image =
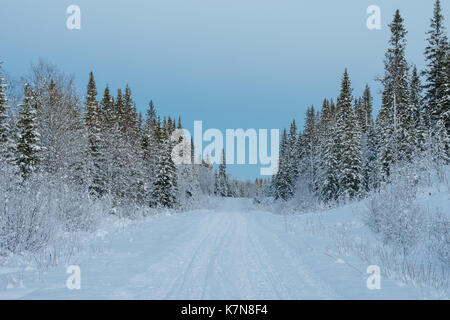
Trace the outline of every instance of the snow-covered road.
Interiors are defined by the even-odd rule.
[[[151,264],[146,273],[134,278],[135,283],[145,284],[137,296],[174,299],[189,297],[199,299],[286,299],[294,297],[327,298],[337,297],[335,293],[325,284],[317,279],[311,271],[301,262],[296,251],[278,237],[277,234],[268,230],[258,223],[258,214],[248,212],[243,208],[227,206],[216,211],[198,214],[194,224],[187,227],[185,232],[176,232],[179,240],[180,245],[176,245],[156,264]],[[154,275],[148,279],[147,274]]]
[[[15,278],[20,277],[20,285],[11,285],[6,289],[0,289],[0,298],[49,299],[340,299],[417,298],[413,289],[383,279],[382,290],[368,290],[366,284],[365,265],[355,260],[350,265],[342,259],[334,259],[325,253],[326,241],[322,242],[311,236],[301,234],[301,228],[296,228],[297,232],[286,232],[286,224],[283,216],[267,213],[253,208],[249,200],[237,199],[225,199],[216,209],[202,210],[149,219],[140,224],[98,239],[97,247],[106,249],[95,255],[85,255],[78,263],[81,270],[81,290],[69,290],[66,286],[67,275],[65,266],[56,267],[36,280],[36,273],[30,270],[15,274]]]

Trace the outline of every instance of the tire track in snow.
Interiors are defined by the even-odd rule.
[[[203,282],[203,285],[201,289],[201,297],[203,298],[208,279],[208,265],[202,265],[202,262],[206,262],[210,257],[213,258],[214,249],[221,250],[220,240],[225,241],[228,229],[220,228],[223,221],[228,222],[222,214],[218,213],[216,214],[211,214],[214,218],[209,223],[209,230],[196,247],[190,258],[186,268],[181,272],[174,284],[164,299],[172,299],[178,296],[182,296],[188,282],[195,283]],[[203,222],[200,227],[200,231],[207,228],[204,228],[205,223]],[[201,277],[204,277],[203,281],[195,277]],[[190,294],[194,293],[194,295],[199,292],[190,292]],[[193,290],[192,286],[189,290]],[[197,269],[201,269],[198,272]],[[203,276],[199,276],[203,273]]]
[[[225,244],[226,242],[230,242],[230,236],[227,237],[227,235],[230,235],[232,231],[233,221],[234,220],[226,219],[224,220],[228,220],[228,226],[220,238],[216,238],[216,241],[212,248],[210,257],[208,265],[206,271],[207,271],[204,278],[203,291],[201,297],[201,299],[209,298],[205,296],[208,285],[208,280],[211,279],[214,273],[213,269],[217,264],[219,258],[226,247]],[[217,239],[220,239],[219,242]],[[225,230],[225,228],[222,229]]]
[[[189,273],[192,265],[201,246],[210,236],[214,231],[208,227],[216,217],[209,212],[205,212],[191,220],[191,224],[184,228],[181,237],[179,233],[175,234],[169,234],[169,237],[179,239],[178,244],[171,250],[166,251],[156,263],[150,264],[146,271],[132,278],[132,290],[136,290],[136,282],[144,281],[149,282],[145,286],[141,287],[139,293],[134,295],[144,299],[170,299],[183,280],[183,276]],[[175,232],[179,232],[176,227]],[[167,231],[174,232],[172,229]],[[131,294],[131,290],[128,290]]]
[[[270,231],[264,226],[261,223],[258,219],[253,218],[254,223],[252,225],[261,232],[267,234],[258,238],[263,239],[272,239],[271,243],[276,246],[278,252],[283,253],[284,259],[269,258],[267,260],[280,262],[281,261],[285,262],[284,266],[289,265],[290,267],[285,274],[288,274],[289,271],[293,271],[299,277],[296,279],[302,279],[304,284],[308,285],[310,290],[306,291],[308,298],[312,297],[312,292],[314,292],[322,299],[338,299],[339,295],[327,284],[318,278],[310,268],[306,264],[301,261],[296,249],[291,248],[288,242],[284,240],[275,232]],[[265,249],[264,249],[268,255],[270,253]],[[292,298],[292,293],[289,297]]]
[[[252,236],[253,232],[250,232],[248,226],[248,221],[245,222],[246,228],[246,239],[249,239],[246,242],[248,248],[251,248],[253,255],[257,259],[253,262],[257,266],[255,269],[262,273],[266,279],[265,283],[273,290],[267,290],[269,288],[266,288],[266,294],[267,296],[267,292],[271,292],[275,293],[277,299],[281,299],[282,297],[283,288],[278,288],[276,284],[280,285],[281,283],[280,279],[276,275],[270,265],[272,264],[267,259],[267,255],[265,255],[265,259],[261,259],[265,252],[262,252],[259,242],[255,241]],[[245,220],[245,218],[242,219]]]

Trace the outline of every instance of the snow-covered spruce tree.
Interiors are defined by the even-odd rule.
[[[114,113],[114,124],[123,134],[125,130],[124,120],[125,122],[125,103],[124,98],[122,93],[122,89],[118,88],[117,92],[113,107]]]
[[[438,121],[442,120],[447,131],[447,134],[450,135],[450,50],[445,58],[444,63],[440,70],[440,81],[441,85],[439,91],[439,95],[440,97],[437,103],[437,109],[440,110],[440,113]]]
[[[34,91],[33,93],[28,84],[25,84],[24,91],[24,98],[17,125],[19,130],[19,136],[16,149],[18,158],[16,160],[20,173],[23,179],[27,179],[33,173],[37,170],[40,162],[40,153],[41,149],[40,144],[40,135],[37,131],[37,121],[36,116],[38,107]]]
[[[102,116],[102,123],[101,146],[104,160],[101,167],[103,175],[105,193],[112,201],[113,193],[113,178],[115,175],[114,166],[115,158],[117,154],[117,144],[120,138],[118,119],[115,108],[116,103],[108,85],[107,85],[104,90],[102,98],[99,104]]]
[[[111,95],[110,90],[108,85],[107,85],[104,90],[103,94],[102,99],[100,102],[100,108],[102,116],[103,131],[106,131],[113,127],[114,119],[114,105],[115,103],[113,98]]]
[[[128,164],[126,160],[128,156],[128,151],[121,124],[123,117],[123,98],[120,88],[118,91],[118,96],[116,100],[111,96],[108,85],[104,91],[103,97],[100,103],[101,117],[101,130],[99,139],[100,157],[99,168],[102,178],[102,183],[104,186],[104,195],[107,195],[114,208],[126,203],[125,194],[130,186],[128,182],[127,170]]]
[[[372,118],[373,104],[373,97],[372,97],[370,88],[367,83],[362,97],[363,120],[362,122],[361,120],[361,130],[363,133],[367,133],[374,125],[373,116]]]
[[[419,126],[421,114],[423,103],[422,86],[419,74],[415,65],[413,67],[409,84],[409,101],[412,114],[412,120],[414,127],[416,131]]]
[[[6,92],[7,85],[4,77],[2,71],[2,63],[0,60],[0,159],[2,162],[11,160],[12,155],[11,152],[11,140],[9,136],[10,132],[10,129],[8,121],[9,111],[8,98]]]
[[[370,88],[367,83],[361,100],[361,110],[358,116],[358,123],[361,130],[361,140],[362,162],[362,185],[361,192],[366,193],[373,189],[377,184],[377,166],[378,168],[377,159],[377,144],[374,126],[374,122],[372,117],[373,99],[371,93]]]
[[[138,115],[135,103],[132,98],[131,88],[127,84],[124,91],[124,117],[122,125],[124,126],[125,137],[130,143],[134,144],[138,142],[139,130]]]
[[[190,157],[191,163],[183,163],[178,165],[178,190],[179,194],[178,197],[180,205],[185,208],[189,208],[193,206],[196,201],[198,201],[201,190],[200,188],[200,184],[198,179],[197,172],[194,167],[193,160],[193,154],[191,148],[194,146],[192,141],[187,141],[186,137],[180,137],[178,143],[182,143],[183,145],[182,151],[180,152],[180,156],[182,159],[185,155]],[[182,130],[181,117],[178,120],[177,130]]]
[[[127,85],[124,91],[123,102],[123,115],[119,124],[121,127],[120,136],[122,151],[120,157],[125,165],[122,168],[124,178],[123,180],[121,194],[125,201],[138,205],[142,205],[146,200],[146,192],[144,168],[143,153],[139,138],[141,130],[141,124],[138,120],[139,116],[137,112],[135,104],[133,100],[130,87]]]
[[[380,180],[385,182],[388,181],[391,174],[391,166],[394,161],[394,152],[396,152],[393,134],[394,136],[393,116],[387,106],[387,103],[382,103],[382,106],[378,114],[376,121],[376,136],[379,143],[379,148],[377,158],[380,174]],[[384,102],[386,99],[384,95],[383,94],[382,99]]]
[[[340,156],[340,153],[338,149],[338,143],[336,133],[336,124],[334,115],[331,109],[331,104],[326,100],[325,100],[322,107],[319,128],[320,141],[319,148],[320,159],[319,172],[319,189],[320,197],[324,202],[328,202],[336,200],[339,193],[339,185],[338,164]]]
[[[90,72],[85,104],[85,121],[88,134],[89,154],[88,166],[90,186],[89,187],[91,194],[100,197],[104,195],[106,191],[106,185],[104,167],[105,165],[103,145],[103,138],[101,133],[102,127],[101,109],[96,98],[97,94],[96,84],[94,79],[93,72]]]
[[[366,194],[371,191],[378,189],[380,182],[380,176],[378,159],[379,147],[376,133],[374,124],[368,126],[366,130],[364,143],[362,147],[363,162],[362,171],[362,194]]]
[[[158,125],[157,120],[157,116],[155,107],[151,99],[146,114],[146,119],[142,130],[141,143],[143,163],[143,170],[146,193],[146,202],[150,205],[152,201],[150,191],[152,190],[156,175],[156,171],[160,154],[159,153],[157,134],[156,135]]]
[[[147,205],[148,195],[148,187],[145,183],[145,171],[144,162],[142,156],[143,151],[137,144],[130,153],[128,158],[129,162],[128,171],[128,178],[130,182],[127,190],[126,191],[126,196],[129,202],[137,206]]]
[[[99,104],[99,108],[101,112],[101,138],[99,147],[101,151],[100,153],[99,172],[101,176],[101,181],[103,185],[104,195],[107,195],[111,199],[113,195],[112,188],[113,166],[115,159],[116,142],[119,137],[119,129],[115,113],[115,102],[113,97],[110,92],[109,86],[107,85],[104,90],[102,98]]]
[[[125,102],[121,89],[118,89],[116,98],[112,108],[111,125],[106,131],[103,140],[107,142],[105,147],[106,187],[107,192],[111,198],[115,207],[131,204],[138,202],[143,201],[142,192],[143,194],[142,163],[140,160],[139,151],[127,137],[127,131],[124,119],[126,119],[125,108]]]
[[[177,173],[177,169],[172,159],[172,144],[169,139],[171,129],[166,121],[164,119],[164,124],[159,133],[159,141],[160,155],[156,172],[156,176],[152,193],[152,199],[155,205],[158,206],[171,208],[175,207],[178,202],[177,196],[178,192],[177,179],[178,181]]]
[[[219,195],[219,191],[218,176],[217,171],[214,171],[214,195]]]
[[[231,196],[231,192],[228,177],[226,171],[226,166],[225,153],[223,149],[222,150],[221,158],[221,162],[219,165],[219,171],[217,177],[217,195],[221,196],[222,197],[227,197]]]
[[[272,182],[273,195],[274,195],[276,199],[280,199],[287,200],[293,197],[297,180],[299,175],[299,168],[300,150],[298,143],[299,136],[297,134],[297,127],[294,119],[290,126],[289,134],[286,130],[284,130],[280,148],[280,153],[279,157],[278,170],[277,174],[273,177]]]
[[[424,103],[423,90],[419,74],[418,73],[417,68],[414,64],[411,75],[409,83],[409,100],[412,116],[411,116],[414,145],[413,151],[414,155],[413,158],[417,158],[421,156],[425,149],[425,142],[426,132],[424,115],[423,108]]]
[[[441,74],[445,64],[445,60],[449,47],[445,24],[440,0],[436,0],[431,21],[427,39],[428,44],[425,49],[425,57],[427,65],[424,71],[425,79],[426,81],[424,86],[425,90],[425,107],[427,124],[435,125],[445,111],[439,103],[442,98],[443,93],[442,86],[443,86]]]
[[[447,133],[443,119],[440,119],[436,124],[434,128],[433,137],[433,159],[438,166],[446,165],[450,163],[450,142],[449,137]]]
[[[361,134],[365,132],[365,110],[363,109],[363,105],[362,98],[360,97],[354,99],[354,111],[356,119],[361,130]]]
[[[294,119],[290,126],[290,129],[288,139],[289,164],[289,172],[292,190],[294,190],[298,178],[299,172],[299,154],[297,146],[297,142],[298,138],[297,133],[297,125]]]
[[[349,76],[346,69],[342,78],[341,91],[337,103],[337,111],[336,134],[339,140],[339,151],[341,154],[338,164],[339,174],[339,198],[344,199],[352,199],[359,195],[361,190],[361,169],[362,165],[361,160],[361,134],[356,115],[352,106],[352,91]]]
[[[409,101],[408,70],[408,65],[405,57],[406,39],[407,32],[403,25],[403,20],[398,9],[394,16],[393,22],[389,25],[391,30],[391,38],[389,41],[389,47],[385,56],[385,74],[381,81],[384,87],[382,97],[382,106],[378,116],[377,123],[379,142],[382,147],[380,151],[380,162],[383,180],[389,179],[391,165],[410,161],[414,147],[414,140],[412,114]]]
[[[330,122],[332,122],[333,118],[331,113],[331,109],[330,103],[328,99],[324,99],[320,113],[319,121],[317,127],[319,138],[319,143],[321,139],[322,141],[322,137],[326,130]]]
[[[313,106],[307,110],[305,124],[305,128],[298,142],[299,154],[299,174],[301,179],[305,179],[311,192],[315,193],[318,190],[317,181],[319,158],[317,126],[319,117]]]
[[[280,154],[279,158],[278,171],[274,179],[274,185],[275,199],[287,200],[293,197],[294,191],[292,187],[291,175],[290,166],[289,147],[287,133],[285,129],[284,129],[281,141],[280,148]]]

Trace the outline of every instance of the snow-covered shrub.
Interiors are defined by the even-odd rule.
[[[424,227],[424,223],[426,218],[424,209],[414,201],[417,193],[417,187],[415,182],[406,178],[400,178],[393,182],[382,186],[380,190],[372,194],[368,200],[368,210],[366,218],[366,222],[373,231],[381,234],[383,242],[391,244],[396,248],[402,250],[405,254],[416,244],[419,239],[421,234],[420,230]]]
[[[111,209],[110,213],[111,213],[120,218],[136,220],[142,218],[146,215],[142,208],[132,203],[124,203],[117,206],[115,206]]]
[[[107,202],[97,199],[95,201],[90,198],[87,192],[83,192],[74,187],[64,183],[60,183],[51,187],[52,192],[49,196],[53,197],[53,201],[55,202],[55,213],[58,220],[63,226],[65,231],[75,232],[78,231],[93,231],[98,223],[100,218],[109,206]]]
[[[341,254],[349,255],[352,248],[353,243],[352,242],[353,240],[350,235],[351,227],[349,224],[345,223],[343,224],[339,223],[329,230],[329,232],[331,236],[335,241],[335,247],[338,254],[343,255]]]
[[[100,200],[94,201],[90,200],[87,193],[70,186],[61,180],[55,181],[45,174],[37,174],[24,181],[11,168],[1,167],[0,190],[0,256],[9,253],[36,252],[47,247],[58,233],[82,231],[90,231],[95,228],[105,206]]]
[[[304,212],[313,211],[319,209],[321,205],[320,199],[317,196],[311,189],[304,178],[300,177],[296,184],[295,190],[295,195],[291,201],[300,211]]]
[[[29,182],[26,186],[18,185],[1,186],[1,201],[3,204],[0,209],[0,237],[1,241],[0,248],[0,253],[12,252],[17,253],[25,251],[29,251],[34,252],[46,246],[51,237],[54,233],[56,223],[51,201],[47,201],[46,190],[36,182]]]
[[[198,179],[197,170],[195,170],[194,166],[189,164],[182,164],[178,166],[178,194],[177,196],[178,200],[179,208],[183,210],[187,210],[194,209],[198,203],[200,197],[202,192],[200,184]]]
[[[429,240],[428,249],[432,256],[434,256],[442,263],[445,268],[450,268],[450,220],[441,213],[439,211],[438,214],[433,217],[430,224],[429,235]]]
[[[255,197],[253,200],[253,204],[261,208],[265,208],[268,209],[274,205],[275,200],[273,197],[263,196],[258,196],[260,197]]]

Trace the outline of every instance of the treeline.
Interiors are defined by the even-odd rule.
[[[383,87],[381,108],[374,122],[372,114],[373,100],[370,89],[367,84],[362,97],[353,97],[351,82],[347,69],[343,74],[339,96],[336,101],[325,99],[320,110],[310,107],[307,112],[304,130],[298,134],[295,120],[291,124],[289,132],[284,130],[280,147],[279,171],[273,180],[268,193],[278,199],[287,200],[308,195],[324,203],[353,199],[363,197],[373,190],[377,190],[381,184],[388,183],[395,171],[409,166],[412,170],[406,171],[410,179],[416,179],[415,172],[425,172],[432,166],[436,168],[449,164],[450,158],[449,140],[450,132],[450,49],[439,0],[434,5],[434,13],[427,36],[427,46],[425,50],[426,68],[420,74],[415,66],[409,65],[405,56],[407,32],[398,9],[395,13],[394,18],[390,26],[391,36],[384,60],[384,74],[380,81]],[[425,81],[421,85],[421,74]]]
[[[237,181],[226,174],[226,164],[222,164],[218,173],[207,159],[177,166],[172,159],[173,146],[182,140],[171,139],[171,134],[182,127],[181,120],[159,116],[152,101],[150,101],[145,117],[139,112],[133,99],[130,87],[119,89],[113,96],[108,85],[99,96],[93,73],[90,73],[85,97],[81,98],[74,86],[73,78],[62,73],[54,67],[41,61],[26,78],[19,81],[7,80],[0,67],[0,204],[0,257],[16,253],[33,252],[43,259],[42,263],[46,265],[75,249],[78,232],[93,231],[108,213],[121,218],[137,219],[160,212],[160,208],[187,210],[209,205],[208,196],[254,197],[262,187],[259,180],[254,183]],[[195,151],[191,148],[191,161]]]
[[[72,78],[60,72],[56,68],[41,61],[24,80],[19,94],[8,86],[4,77],[0,77],[0,155],[3,169],[13,170],[23,186],[32,178],[41,177],[42,182],[63,181],[79,191],[88,193],[92,199],[109,199],[113,207],[133,205],[148,207],[188,208],[195,205],[201,195],[213,195],[239,197],[253,197],[262,183],[241,182],[227,176],[225,163],[217,173],[206,158],[199,164],[187,164],[175,165],[172,158],[172,151],[176,141],[171,141],[171,134],[182,127],[181,119],[159,116],[151,100],[144,117],[137,109],[128,85],[113,96],[108,85],[99,96],[93,73],[90,73],[85,98],[80,98],[75,89]],[[191,158],[195,154],[191,141]]]

